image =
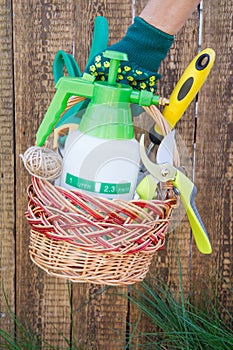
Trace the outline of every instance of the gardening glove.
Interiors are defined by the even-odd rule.
[[[133,89],[150,91],[154,93],[156,92],[156,83],[161,76],[157,73],[161,62],[166,56],[174,40],[173,36],[162,31],[151,25],[139,17],[136,17],[133,24],[129,27],[125,36],[117,43],[109,47],[108,50],[123,52],[128,55],[128,61],[121,61],[118,71],[117,82],[130,85]],[[90,74],[96,77],[96,80],[107,80],[110,65],[109,60],[103,56],[103,53],[100,53],[91,60],[85,71]]]

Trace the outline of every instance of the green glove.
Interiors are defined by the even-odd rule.
[[[133,88],[139,90],[147,90],[154,93],[156,90],[156,84],[161,75],[157,73],[161,62],[166,56],[174,40],[174,37],[154,27],[139,17],[136,17],[133,24],[128,29],[125,37],[115,44],[109,47],[108,50],[118,51],[126,53],[128,56],[128,62],[121,62],[118,71],[117,82],[128,84]],[[103,57],[103,52],[94,57],[87,67],[86,72],[95,76],[97,80],[107,80],[109,68],[109,60]]]

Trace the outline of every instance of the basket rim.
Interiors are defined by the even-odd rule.
[[[36,230],[52,240],[69,242],[81,250],[89,252],[98,252],[107,253],[111,252],[133,254],[141,250],[154,252],[159,249],[164,245],[165,237],[170,220],[172,211],[176,204],[176,198],[171,198],[164,201],[158,200],[137,200],[125,201],[116,199],[110,200],[100,197],[94,197],[82,192],[64,189],[53,185],[49,182],[32,176],[32,183],[28,188],[28,195],[29,199],[27,209],[25,213],[26,218],[34,231]]]

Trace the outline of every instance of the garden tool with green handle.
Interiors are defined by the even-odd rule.
[[[56,54],[54,59],[53,66],[54,83],[56,85],[60,78],[64,76],[64,69],[66,69],[68,76],[75,77],[81,77],[81,71],[79,66],[72,54],[67,53],[63,50],[59,50]]]
[[[208,235],[205,228],[200,216],[198,212],[194,201],[196,193],[196,188],[190,179],[186,176],[178,169],[174,167],[171,161],[171,157],[166,155],[169,153],[164,151],[170,149],[170,145],[166,145],[166,138],[171,139],[169,133],[163,140],[160,145],[157,154],[157,159],[161,160],[162,159],[164,163],[153,163],[147,156],[144,144],[144,135],[141,136],[140,143],[140,151],[141,159],[144,165],[151,175],[161,182],[171,181],[178,192],[185,209],[193,234],[195,240],[198,248],[201,253],[206,254],[210,254],[212,250]],[[173,154],[173,150],[171,150],[171,154]]]
[[[92,59],[98,54],[103,51],[106,50],[108,43],[109,32],[108,27],[108,22],[106,18],[102,16],[98,16],[95,18],[94,25],[94,31],[93,35],[92,44],[90,52],[86,66],[87,67]]]
[[[56,85],[60,78],[64,76],[64,68],[66,68],[68,76],[75,77],[81,77],[82,75],[81,70],[78,64],[73,55],[69,54],[62,50],[59,50],[56,55],[54,60],[53,67],[54,81]],[[106,18],[101,16],[96,16],[94,23],[94,30],[91,49],[88,59],[87,66],[92,58],[101,51],[103,51],[106,49],[108,42],[108,23]]]
[[[56,54],[53,64],[53,72],[55,85],[57,84],[60,78],[64,76],[64,69],[66,69],[68,76],[73,77],[81,77],[82,75],[81,70],[78,64],[73,55],[69,54],[62,50],[59,50]],[[106,18],[102,16],[96,16],[94,23],[94,31],[92,40],[92,44],[90,52],[86,66],[88,65],[92,58],[100,52],[106,49],[108,42],[108,38],[109,34],[108,29],[108,22]],[[75,124],[79,125],[81,120],[81,115],[80,111],[86,109],[89,102],[88,98],[85,100],[80,102],[71,107],[62,117],[60,121],[57,123],[56,127],[60,128],[62,125],[69,124]]]

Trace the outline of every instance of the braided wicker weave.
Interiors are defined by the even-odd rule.
[[[34,263],[51,275],[62,277],[75,282],[87,282],[111,285],[131,284],[143,280],[148,270],[155,252],[163,247],[165,242],[165,235],[167,231],[172,210],[176,203],[175,196],[164,201],[156,200],[138,200],[124,201],[93,197],[78,191],[70,191],[63,188],[53,186],[50,182],[32,176],[32,183],[27,190],[29,199],[26,214],[26,218],[31,226],[30,249],[30,256]]]

